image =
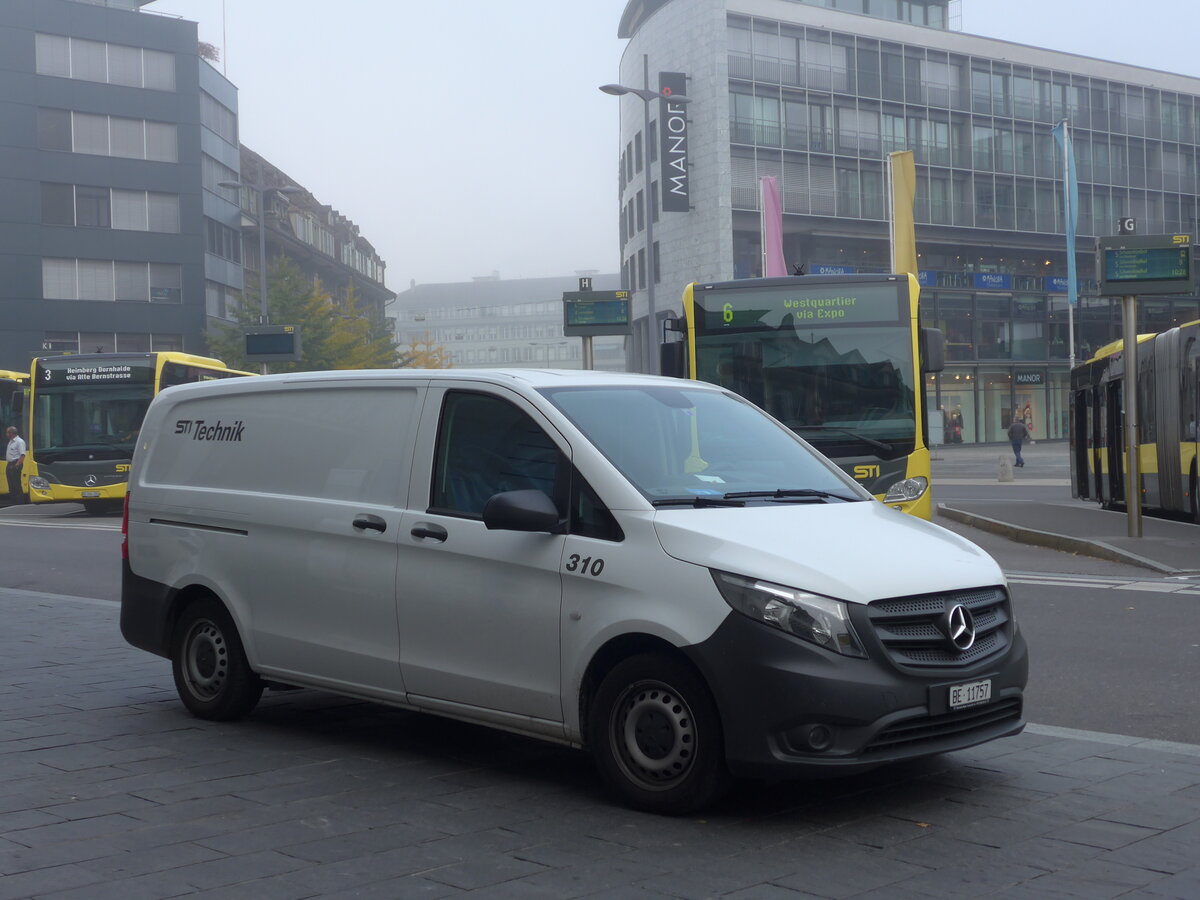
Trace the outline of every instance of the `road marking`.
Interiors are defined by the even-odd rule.
[[[1200,595],[1200,587],[1193,582],[1176,580],[1168,578],[1154,581],[1102,576],[1061,575],[1037,573],[1013,572],[1007,574],[1008,582],[1012,584],[1081,588],[1096,590],[1105,590],[1109,589],[1178,594]]]

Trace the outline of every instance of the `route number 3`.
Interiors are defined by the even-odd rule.
[[[585,557],[581,558],[578,554],[571,554],[565,567],[568,572],[578,572],[581,574],[589,574],[594,577],[598,577],[602,572],[604,568],[604,560],[600,558]]]

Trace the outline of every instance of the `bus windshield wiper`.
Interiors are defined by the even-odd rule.
[[[855,502],[861,498],[824,490],[803,488],[805,489],[779,489],[772,491],[761,491],[729,492],[723,496],[728,500],[735,500],[745,498],[766,498],[785,501],[835,499],[851,502]]]
[[[689,506],[695,508],[720,507],[744,507],[746,503],[727,494],[723,497],[707,495],[700,495],[689,497],[679,497],[659,498],[650,501],[654,507],[676,506]]]
[[[830,431],[845,434],[885,454],[891,454],[894,449],[893,445],[859,434],[849,429],[833,426],[811,425],[794,426],[794,430],[801,431],[813,430],[818,431]]]

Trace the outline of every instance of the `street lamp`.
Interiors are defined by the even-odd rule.
[[[255,191],[257,200],[259,259],[260,324],[269,324],[269,315],[267,299],[267,291],[265,223],[265,195],[272,191],[283,193],[303,193],[303,188],[292,185],[271,187],[250,183],[231,181],[221,181],[217,186],[236,189],[246,188]],[[267,374],[267,365],[264,361],[262,365],[262,374]]]
[[[655,266],[653,232],[653,223],[657,205],[652,193],[651,171],[649,152],[650,103],[655,100],[668,99],[673,103],[687,104],[691,99],[680,94],[650,90],[648,56],[643,54],[643,88],[635,88],[619,84],[608,84],[598,87],[603,93],[616,96],[630,94],[637,97],[643,101],[644,112],[642,132],[646,146],[644,157],[646,220],[646,260],[650,270],[647,277],[648,338],[644,358],[645,369],[651,374],[659,374],[659,358],[656,345],[657,331],[657,318],[655,298]],[[631,289],[636,289],[636,285],[630,285]]]

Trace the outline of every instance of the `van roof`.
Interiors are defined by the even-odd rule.
[[[256,378],[254,382],[261,385],[272,381],[290,383],[377,379],[402,381],[435,379],[441,381],[483,381],[495,383],[519,383],[534,389],[553,387],[599,385],[680,385],[685,383],[690,387],[713,387],[703,382],[687,381],[670,377],[606,371],[543,369],[523,368],[491,369],[419,369],[396,369],[337,370],[333,371],[287,373]]]

